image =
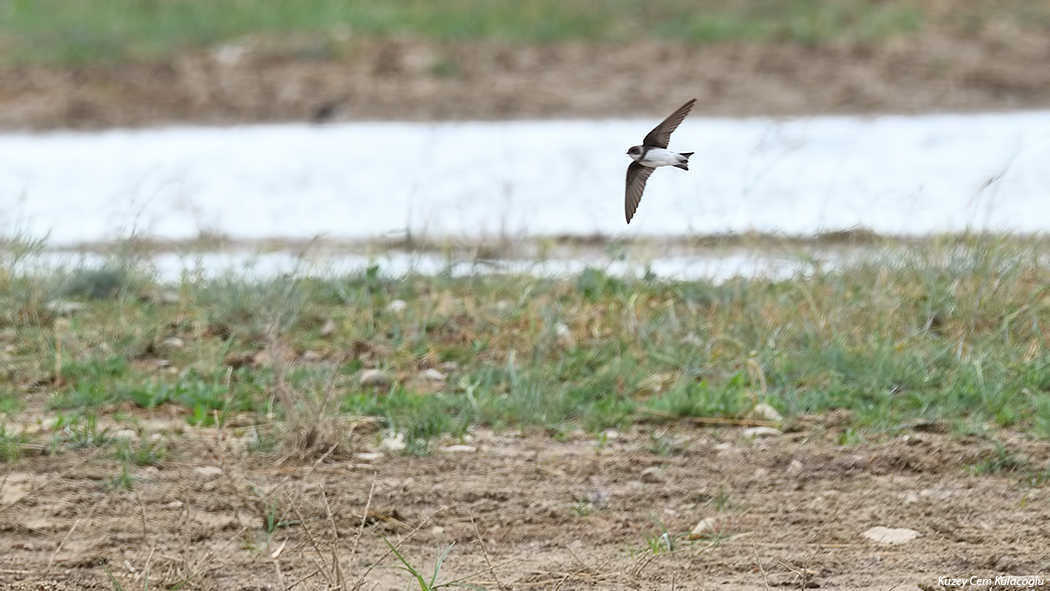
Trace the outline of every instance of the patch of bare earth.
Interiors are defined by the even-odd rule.
[[[446,43],[364,38],[332,42],[294,41],[276,48],[270,42],[251,40],[158,62],[73,67],[21,67],[0,72],[0,129],[96,128],[187,123],[202,124],[318,120],[400,120],[487,119],[656,115],[690,97],[698,97],[696,113],[727,116],[997,110],[1050,107],[1050,37],[995,24],[971,36],[929,30],[919,35],[875,44],[845,43],[808,47],[795,44],[735,44],[695,45],[672,43],[517,45],[492,42]]]
[[[437,580],[459,579],[491,589],[743,589],[788,588],[939,589],[938,577],[1050,574],[1050,501],[1045,488],[1031,487],[1019,472],[976,476],[966,468],[995,453],[989,441],[915,432],[886,443],[847,448],[832,445],[821,426],[770,439],[747,440],[739,429],[646,426],[602,443],[582,435],[570,441],[479,432],[468,447],[437,447],[431,456],[369,455],[375,434],[356,435],[355,448],[303,463],[281,463],[277,457],[247,454],[233,435],[204,430],[166,435],[174,454],[158,467],[134,468],[135,484],[131,492],[112,485],[120,466],[108,455],[90,451],[26,458],[5,467],[0,507],[0,587],[7,589],[112,589],[106,570],[127,589],[141,589],[146,577],[161,589],[190,577],[189,590],[334,589],[340,582],[365,589],[405,589],[415,586],[382,541],[384,535],[429,578],[436,558],[454,542]],[[901,545],[883,545],[860,535],[873,526],[915,529],[922,537]],[[1047,462],[1048,446],[1015,436],[1006,445],[1036,465]],[[690,540],[689,532],[705,518],[709,526]],[[267,514],[281,526],[266,534]]]

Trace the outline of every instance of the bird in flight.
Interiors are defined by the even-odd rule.
[[[688,114],[696,101],[695,97],[683,105],[654,128],[643,140],[642,144],[630,148],[627,153],[634,161],[628,167],[626,177],[625,212],[628,225],[636,211],[642,196],[648,178],[658,166],[672,166],[688,171],[688,159],[694,152],[677,153],[667,149],[671,133],[675,130]]]

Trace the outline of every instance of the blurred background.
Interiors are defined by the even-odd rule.
[[[368,259],[387,247],[466,248],[476,258],[480,244],[489,256],[536,258],[554,246],[735,236],[920,235],[969,231],[1045,232],[1050,140],[1045,109],[1050,102],[1050,2],[935,0],[734,0],[730,1],[526,0],[311,0],[0,0],[0,197],[7,231],[45,238],[53,248],[86,250],[134,236],[165,252],[191,246],[279,250],[308,243]],[[697,106],[673,139],[671,148],[697,152],[691,172],[667,171],[654,176],[635,223],[624,225],[622,206],[625,151],[675,107],[696,96]]]
[[[679,95],[698,97],[697,114],[724,116],[996,110],[1046,107],[1050,82],[1050,3],[1042,0],[846,0],[832,3],[809,0],[650,1],[606,0],[394,0],[378,3],[355,0],[81,0],[6,0],[0,3],[0,57],[3,67],[0,124],[9,129],[103,128],[112,126],[329,120],[472,120],[659,115],[682,102]]]

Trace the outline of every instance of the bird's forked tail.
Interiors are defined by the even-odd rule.
[[[687,152],[678,154],[683,158],[679,163],[674,166],[684,170],[689,170],[688,165],[688,158],[694,154],[694,152]]]

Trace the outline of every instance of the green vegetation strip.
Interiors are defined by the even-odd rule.
[[[472,426],[546,430],[555,436],[581,429],[597,433],[655,416],[741,418],[760,402],[771,404],[788,420],[845,408],[844,443],[936,421],[963,434],[1008,427],[1050,438],[1050,274],[1043,241],[986,237],[949,237],[916,244],[903,253],[832,270],[816,268],[788,280],[736,279],[723,283],[614,277],[596,268],[563,279],[497,275],[386,277],[378,267],[336,278],[226,276],[159,285],[138,267],[116,260],[102,267],[29,272],[21,262],[0,273],[0,331],[4,370],[0,377],[0,453],[12,456],[12,434],[5,427],[30,408],[58,417],[68,447],[98,446],[108,435],[97,427],[98,417],[161,407],[180,413],[190,425],[210,425],[246,415],[257,422],[346,414],[375,416],[404,436],[410,451],[425,452],[434,437],[466,434]],[[365,370],[380,369],[390,380],[377,386],[361,384]],[[159,450],[147,448],[127,451],[148,459]]]
[[[186,49],[216,46],[249,36],[278,40],[289,34],[318,40],[302,57],[330,59],[351,56],[355,41],[362,36],[407,37],[442,41],[487,40],[535,43],[562,41],[622,42],[651,39],[706,43],[731,41],[816,43],[837,42],[877,42],[915,32],[928,24],[972,32],[990,21],[1003,21],[1013,26],[1050,28],[1050,3],[1045,0],[1011,0],[1000,2],[959,2],[943,8],[921,0],[845,0],[830,2],[811,0],[742,0],[731,2],[680,0],[583,0],[568,2],[557,0],[228,0],[0,0],[0,52],[7,64],[44,62],[65,64],[163,58]]]

